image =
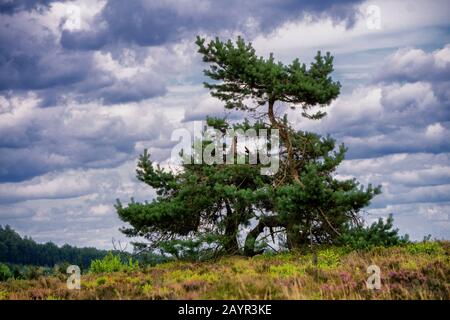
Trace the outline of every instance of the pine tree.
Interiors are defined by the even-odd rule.
[[[319,52],[309,68],[295,59],[290,65],[275,63],[272,53],[268,59],[257,57],[251,44],[240,38],[234,43],[230,41],[224,43],[217,39],[206,45],[204,39],[198,38],[196,42],[203,60],[210,65],[204,74],[214,81],[205,84],[213,96],[225,102],[225,107],[243,110],[257,115],[259,121],[230,124],[223,119],[207,118],[207,124],[224,133],[228,129],[277,129],[280,134],[280,169],[272,176],[259,174],[263,163],[250,164],[246,153],[246,164],[194,164],[184,163],[180,172],[165,171],[151,161],[147,151],[138,159],[137,178],[155,189],[158,196],[150,203],[139,203],[132,201],[126,208],[118,201],[116,208],[120,218],[132,226],[121,230],[127,235],[145,237],[150,243],[135,244],[140,248],[159,247],[165,241],[193,241],[199,244],[206,242],[208,248],[215,247],[215,252],[231,254],[243,253],[250,256],[261,252],[268,241],[277,242],[274,235],[279,234],[286,247],[292,249],[313,241],[317,243],[333,243],[350,223],[360,224],[359,210],[368,205],[373,196],[379,193],[381,189],[370,186],[364,188],[354,180],[337,180],[334,176],[337,166],[343,161],[346,149],[343,145],[336,147],[335,139],[293,129],[286,116],[277,118],[274,111],[275,103],[289,103],[295,108],[300,108],[303,116],[312,119],[320,119],[327,114],[321,110],[311,113],[314,107],[324,107],[339,95],[340,84],[332,80],[330,75],[333,70],[333,58],[328,52],[324,57]],[[232,144],[225,147],[237,154]],[[244,102],[253,99],[254,103],[250,106]],[[242,244],[238,243],[241,236],[244,240]]]
[[[289,103],[292,108],[301,108],[303,116],[310,119],[321,119],[327,114],[320,110],[312,114],[308,113],[312,108],[319,106],[324,107],[339,95],[341,84],[333,81],[330,75],[333,70],[333,58],[328,51],[324,57],[319,50],[316,56],[315,60],[308,69],[303,62],[302,65],[297,58],[288,66],[280,62],[276,63],[272,53],[267,60],[257,56],[251,43],[246,43],[240,36],[234,45],[230,39],[225,44],[217,38],[205,45],[205,39],[197,37],[198,52],[203,55],[203,61],[209,64],[211,68],[203,70],[205,75],[216,82],[203,84],[210,90],[212,95],[225,102],[225,107],[257,112],[268,118],[273,128],[279,129],[281,138],[285,144],[287,153],[287,164],[291,176],[296,182],[301,183],[295,158],[289,127],[284,119],[277,118],[274,111],[275,103],[280,102]],[[253,99],[256,106],[247,106],[243,101],[248,98]]]

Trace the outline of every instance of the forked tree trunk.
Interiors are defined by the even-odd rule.
[[[265,216],[260,218],[256,226],[247,234],[244,246],[244,254],[247,256],[253,256],[262,253],[262,250],[255,251],[255,247],[256,241],[259,235],[263,232],[266,227],[270,228],[281,227],[283,226],[279,221],[277,216]]]
[[[225,234],[224,245],[224,249],[226,253],[231,255],[239,253],[239,246],[237,238],[238,232],[239,224],[236,220],[231,207],[227,201],[225,201],[226,212],[227,214],[225,218],[225,229],[224,236]]]
[[[294,151],[292,145],[291,139],[285,125],[280,123],[276,118],[274,112],[274,105],[275,101],[271,99],[268,102],[268,116],[271,123],[275,128],[279,130],[279,133],[282,140],[285,143],[287,151],[287,165],[294,181],[298,183],[303,187],[304,186],[300,179],[296,165],[294,159]]]
[[[286,231],[286,237],[287,242],[286,244],[289,250],[296,249],[298,249],[308,241],[308,237],[306,233],[301,231],[296,228],[288,227]]]

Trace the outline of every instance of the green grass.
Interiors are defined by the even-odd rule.
[[[252,258],[236,257],[224,257],[216,261],[200,262],[170,262],[151,267],[130,265],[118,267],[117,262],[109,261],[100,273],[90,272],[81,276],[81,290],[67,290],[64,277],[42,276],[34,280],[18,280],[10,279],[0,283],[0,299],[450,299],[450,242],[424,242],[389,248],[377,247],[367,251],[350,252],[343,248],[325,248],[317,251],[317,264],[313,264],[312,254],[284,253],[276,255],[260,255]],[[380,266],[382,288],[378,290],[367,290],[365,282],[368,277],[367,267],[372,264]]]

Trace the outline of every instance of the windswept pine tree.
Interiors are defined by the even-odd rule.
[[[165,171],[151,161],[150,156],[146,151],[140,156],[136,177],[156,190],[157,198],[149,203],[138,203],[133,201],[125,207],[118,201],[116,208],[120,218],[132,226],[121,230],[127,235],[146,238],[149,242],[137,244],[140,248],[153,247],[165,248],[168,242],[177,245],[198,246],[202,244],[216,253],[255,255],[263,251],[270,241],[292,249],[311,242],[319,243],[333,243],[348,225],[360,223],[359,212],[380,190],[371,186],[364,188],[354,180],[337,180],[333,175],[344,158],[346,149],[343,145],[337,146],[334,139],[303,131],[296,130],[290,125],[286,116],[278,117],[274,110],[277,103],[289,103],[294,109],[298,108],[304,117],[311,119],[321,119],[327,114],[321,110],[337,97],[340,91],[340,83],[332,80],[333,58],[328,52],[324,57],[319,52],[309,67],[295,59],[289,66],[275,61],[272,55],[267,59],[257,56],[251,44],[239,37],[235,44],[231,41],[224,43],[218,39],[205,44],[205,39],[198,38],[196,42],[203,59],[210,67],[203,72],[214,82],[204,84],[213,96],[223,101],[226,108],[243,110],[255,115],[259,120],[253,123],[247,121],[231,124],[223,119],[207,118],[208,125],[222,132],[232,129],[278,130],[280,136],[279,169],[274,175],[262,175],[260,170],[264,165],[259,158],[256,164],[249,163],[250,151],[246,150],[246,164],[198,164],[184,163],[180,172]],[[232,142],[224,148],[237,156],[238,150]],[[245,104],[248,100],[253,101],[252,105]],[[312,112],[316,106],[320,111]]]

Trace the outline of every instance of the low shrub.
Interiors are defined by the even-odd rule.
[[[22,276],[23,278],[29,280],[35,280],[43,276],[45,276],[49,274],[48,270],[46,268],[38,266],[27,266],[23,269]]]
[[[4,281],[8,280],[8,279],[13,277],[13,274],[9,268],[6,264],[0,264],[0,281]]]
[[[340,262],[340,253],[335,249],[329,248],[331,249],[327,249],[319,251],[317,255],[318,266],[324,268],[333,268],[338,266]]]
[[[123,271],[125,272],[130,271],[136,271],[139,269],[139,265],[138,261],[134,261],[130,257],[127,262],[123,262],[120,257],[120,256],[110,253],[102,259],[97,259],[92,261],[89,269],[91,273],[109,273]]]
[[[378,246],[385,247],[404,245],[409,243],[409,235],[400,236],[398,233],[399,229],[393,229],[393,218],[391,213],[385,223],[381,217],[378,221],[367,227],[360,226],[350,227],[348,226],[346,230],[342,233],[338,240],[339,244],[349,247],[354,250],[368,250]]]
[[[297,276],[303,273],[304,271],[297,265],[290,263],[283,263],[285,264],[277,265],[273,265],[269,266],[269,274],[275,278],[281,278]]]
[[[435,242],[423,241],[424,242],[413,243],[409,244],[406,248],[407,251],[412,254],[444,254],[445,250],[444,249],[440,244],[439,242]]]

